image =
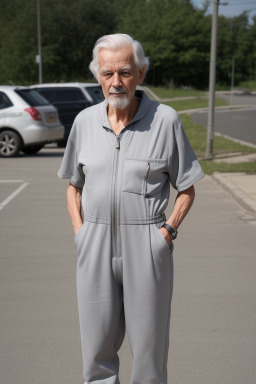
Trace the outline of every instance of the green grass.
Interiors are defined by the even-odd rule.
[[[208,98],[204,97],[197,97],[196,99],[186,100],[180,100],[168,102],[165,102],[165,104],[170,106],[176,110],[178,111],[182,111],[191,109],[206,108],[208,107]],[[226,100],[220,98],[216,98],[215,101],[215,106],[224,106],[229,104]]]
[[[221,163],[217,163],[211,160],[204,160],[206,148],[206,129],[198,124],[193,123],[192,119],[187,115],[183,115],[182,118],[183,125],[189,140],[196,154],[200,161],[201,165],[203,169],[206,174],[211,174],[214,172],[256,172],[256,162],[241,163],[231,164],[223,162]],[[214,146],[213,153],[214,157],[223,155],[239,153],[244,154],[255,153],[256,149],[251,148],[220,136],[214,135]]]
[[[175,110],[180,111],[191,109],[204,108],[208,108],[208,97],[206,92],[192,89],[170,89],[162,87],[154,87],[150,86],[149,88],[161,99],[171,98],[184,97],[195,97],[194,99],[184,100],[174,100],[164,102],[165,104],[170,106],[174,108]],[[227,101],[221,98],[216,98],[215,103],[216,106],[222,106],[229,105]],[[149,93],[149,97],[153,97]]]
[[[256,91],[256,80],[253,80],[249,81],[241,82],[238,87],[235,88],[249,89],[247,90],[251,91]]]
[[[214,173],[215,172],[228,173],[235,172],[256,173],[256,162],[247,162],[231,164],[225,163],[216,163],[212,161],[206,160],[201,160],[200,163],[202,168],[205,173],[206,174],[210,175]]]
[[[235,84],[235,90],[241,90],[256,91],[256,80],[251,80],[249,81],[245,81],[238,83],[240,84]],[[231,89],[231,85],[224,85],[216,84],[216,91],[230,91]]]
[[[148,88],[154,92],[159,98],[173,98],[180,97],[195,96],[199,97],[200,96],[204,96],[206,92],[193,89],[187,88],[189,89],[172,88],[158,87],[148,86]]]
[[[205,95],[207,91],[204,91],[191,88],[183,88],[185,89],[175,88],[159,87],[147,86],[160,98],[171,98],[178,97],[195,96],[199,97]],[[242,82],[237,85],[235,85],[235,89],[247,89],[250,91],[256,91],[256,80],[249,80],[251,81],[246,81]],[[216,91],[221,91],[225,90],[230,91],[231,86],[230,85],[226,85],[216,84]]]
[[[215,89],[217,91],[230,91],[231,87],[230,83],[229,85],[225,84],[216,84]]]

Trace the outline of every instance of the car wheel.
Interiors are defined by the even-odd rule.
[[[22,141],[18,134],[14,132],[9,130],[5,130],[5,131],[0,132],[0,156],[5,157],[13,157],[17,155],[21,149],[22,145]]]
[[[34,154],[40,151],[44,146],[45,145],[33,145],[35,146],[31,146],[25,147],[21,150],[26,154]]]

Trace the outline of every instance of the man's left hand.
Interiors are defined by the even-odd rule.
[[[167,230],[167,229],[163,227],[159,229],[159,230],[166,241],[169,247],[170,247],[172,242],[172,238],[170,234]]]

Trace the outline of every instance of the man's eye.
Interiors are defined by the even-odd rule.
[[[105,73],[104,75],[106,78],[110,78],[112,75],[112,73]]]
[[[120,74],[122,74],[122,76],[126,77],[130,75],[130,72],[126,71],[124,71]]]

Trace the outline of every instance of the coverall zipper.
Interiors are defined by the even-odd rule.
[[[112,209],[112,224],[113,244],[114,257],[118,257],[118,245],[118,212],[117,191],[117,176],[119,159],[120,143],[120,135],[116,135],[116,142],[114,159],[113,178],[113,188]]]
[[[146,196],[147,192],[147,181],[150,169],[150,164],[151,163],[147,162],[147,166],[144,180],[143,193],[144,196]]]

